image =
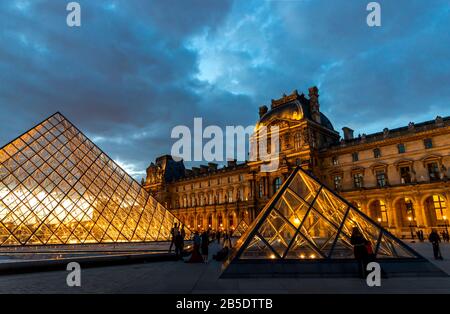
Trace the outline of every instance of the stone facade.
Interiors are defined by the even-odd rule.
[[[232,160],[222,168],[213,163],[191,169],[185,169],[182,161],[175,162],[170,155],[159,157],[147,170],[147,176],[142,185],[176,215],[182,221],[192,229],[234,229],[242,219],[250,223],[273,195],[297,164],[315,174],[324,184],[335,190],[381,224],[400,237],[409,237],[419,228],[427,232],[433,227],[440,229],[446,228],[450,214],[448,207],[450,200],[450,174],[448,169],[450,165],[450,117],[437,119],[390,130],[386,128],[382,132],[354,137],[351,128],[343,127],[344,139],[335,131],[329,120],[320,110],[318,88],[311,87],[307,96],[296,91],[277,100],[272,100],[270,108],[262,105],[259,109],[259,119],[251,139],[252,147],[256,147],[262,126],[279,126],[279,168],[272,172],[260,172],[261,161],[250,161],[239,164]]]

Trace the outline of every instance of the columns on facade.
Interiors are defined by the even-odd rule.
[[[418,194],[414,195],[412,199],[413,201],[414,211],[417,227],[423,227],[427,226],[424,204],[421,201],[420,196],[421,195]]]

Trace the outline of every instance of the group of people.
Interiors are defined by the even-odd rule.
[[[367,269],[366,271],[367,264],[375,259],[374,249],[373,251],[372,243],[366,239],[361,232],[358,227],[354,227],[352,231],[351,239],[351,243],[354,248],[354,256],[358,263],[358,270],[361,277],[365,278],[367,274]],[[432,245],[434,257],[437,260],[443,260],[443,258],[440,248],[441,237],[438,232],[434,228],[427,238]],[[444,241],[448,241],[448,232],[444,231],[443,234]],[[423,239],[423,230],[419,238],[419,239]]]
[[[207,230],[200,233],[199,231],[195,231],[192,238],[193,242],[193,246],[191,256],[184,262],[191,263],[208,263],[209,253],[209,244],[215,239],[218,244],[222,244],[222,249],[217,252],[213,257],[216,260],[222,260],[226,258],[232,245],[231,239],[232,231],[219,231],[215,232],[210,230]],[[180,231],[176,222],[171,231],[172,240],[170,245],[169,252],[171,252],[173,246],[175,246],[175,251],[177,259],[182,259],[184,251],[184,241],[186,234],[183,225]],[[221,239],[223,239],[223,243],[221,243]]]
[[[180,229],[177,223],[176,222],[171,230],[171,243],[169,249],[169,254],[172,250],[173,245],[175,248],[176,259],[181,259],[184,251],[184,241],[186,234],[185,229],[183,224]]]

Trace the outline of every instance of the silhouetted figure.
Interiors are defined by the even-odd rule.
[[[434,257],[437,261],[438,259],[442,260],[443,258],[440,249],[439,244],[441,240],[439,235],[437,231],[434,229],[432,229],[432,231],[429,236],[429,240],[432,244]]]
[[[209,246],[209,233],[208,231],[204,231],[201,236],[201,250],[204,262],[206,263],[208,262]]]
[[[182,257],[184,242],[182,235],[181,237],[181,232],[178,232],[176,236],[175,237],[174,243],[175,245],[175,252],[177,260],[181,258]]]
[[[178,225],[177,223],[174,223],[174,225],[172,229],[171,230],[171,243],[169,249],[169,253],[171,252],[172,248],[172,247],[175,243],[175,238],[179,232]]]
[[[185,261],[188,263],[199,263],[203,262],[203,259],[201,254],[200,253],[201,240],[201,236],[199,234],[197,230],[194,234],[193,241],[193,250],[189,260]]]
[[[351,240],[351,244],[353,245],[354,249],[354,256],[358,263],[358,270],[361,277],[361,278],[365,278],[366,276],[366,267],[368,263],[368,254],[366,246],[367,242],[368,242],[357,227],[354,227],[352,231]]]
[[[221,235],[221,231],[219,231],[221,230],[217,231],[216,236],[218,245],[219,243],[220,245]]]

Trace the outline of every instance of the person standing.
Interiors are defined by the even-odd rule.
[[[203,262],[203,259],[201,253],[200,255],[201,238],[198,231],[195,231],[193,239],[193,248],[191,256],[186,262],[189,263],[198,263]]]
[[[439,235],[437,231],[434,229],[432,229],[432,231],[429,236],[429,238],[428,238],[432,245],[433,249],[434,258],[437,260],[439,259],[442,260],[443,258],[440,249],[439,244],[441,240]]]
[[[352,231],[351,240],[350,238],[351,243],[354,247],[354,256],[358,263],[358,271],[361,277],[361,278],[365,278],[366,272],[366,267],[368,263],[368,252],[366,246],[368,241],[365,239],[358,227],[354,227]]]
[[[201,239],[201,248],[203,259],[203,260],[206,264],[208,262],[209,246],[209,233],[208,231],[204,231],[202,234]]]
[[[171,252],[172,248],[172,247],[175,243],[175,238],[179,232],[178,228],[178,224],[176,223],[174,223],[174,225],[172,229],[171,230],[171,241],[169,249],[169,253]]]
[[[178,260],[182,258],[183,246],[183,239],[181,235],[181,231],[180,233],[179,231],[175,237],[175,249],[176,259]]]
[[[221,232],[219,229],[216,234],[217,242],[219,244],[220,244],[221,236]]]

